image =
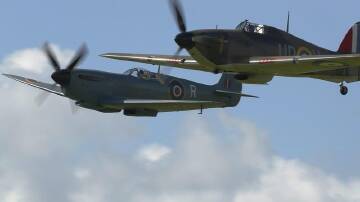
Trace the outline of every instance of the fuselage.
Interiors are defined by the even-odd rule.
[[[269,26],[253,24],[252,30],[246,30],[242,28],[230,30],[222,29],[218,29],[196,30],[179,34],[175,39],[179,46],[187,49],[190,54],[198,61],[206,65],[213,66],[220,65],[248,63],[251,57],[262,56],[285,56],[318,55],[324,55],[337,54],[335,52],[322,48],[276,28]]]
[[[109,73],[101,71],[80,69],[72,71],[69,85],[63,87],[63,90],[66,96],[76,101],[81,106],[98,110],[103,108],[102,104],[111,102],[112,103],[116,102],[118,104],[126,100],[177,100],[200,101],[212,101],[220,103],[221,107],[236,106],[241,98],[238,96],[220,96],[215,93],[216,85],[206,85],[166,75],[160,75],[153,73],[147,77],[142,77],[131,75]]]

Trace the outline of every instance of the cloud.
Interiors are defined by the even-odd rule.
[[[167,156],[171,153],[171,149],[165,146],[156,144],[150,144],[152,145],[148,145],[140,150],[138,153],[139,158],[140,158],[149,162],[156,162],[161,160]]]
[[[346,201],[351,202],[359,200],[360,180],[343,181],[314,167],[293,159],[286,159],[271,153],[265,133],[257,128],[255,124],[229,116],[225,114],[220,114],[216,121],[216,126],[211,122],[190,118],[180,125],[185,129],[179,130],[176,141],[171,153],[166,158],[150,167],[137,163],[136,159],[128,157],[124,159],[114,158],[100,158],[104,163],[90,166],[95,173],[89,180],[79,185],[72,195],[72,201],[80,201],[86,199],[98,199],[94,201],[115,201],[120,200],[131,201],[160,202],[195,201],[266,202],[285,202],[290,201],[301,202],[314,201],[319,202],[328,201],[335,202]],[[144,149],[139,147],[140,152]]]
[[[323,173],[315,168],[295,160],[287,160],[277,157],[275,157],[272,162],[272,167],[260,175],[257,184],[248,190],[242,190],[237,193],[235,199],[236,202],[243,202],[241,201],[253,202],[264,201],[262,202],[283,201],[293,201],[297,202],[308,201],[335,201],[359,201],[360,197],[359,191],[360,187],[359,181],[343,182],[330,175]]]
[[[0,93],[2,97],[0,105],[0,201],[8,200],[13,201],[69,201],[68,194],[79,177],[86,178],[85,172],[79,172],[77,178],[74,174],[74,170],[85,167],[75,163],[89,154],[97,155],[103,152],[117,151],[117,147],[121,142],[129,141],[143,131],[134,125],[134,120],[117,114],[102,114],[88,110],[81,110],[77,115],[72,115],[68,100],[58,96],[51,95],[45,104],[40,108],[34,102],[35,98],[41,91],[3,77],[0,80]],[[38,72],[50,73],[52,69],[48,65],[48,61],[33,57],[37,55],[41,57],[41,50],[37,48],[31,48],[17,51],[0,61],[1,67],[3,72],[22,75],[37,79],[43,77]],[[69,60],[73,51],[64,50],[54,47],[59,56],[60,63],[66,64]],[[23,64],[39,64],[33,69],[24,67]],[[18,61],[23,60],[18,64],[8,61]]]
[[[77,179],[81,180],[85,180],[91,176],[91,172],[89,170],[85,169],[77,169],[76,171],[75,169],[74,175]]]
[[[211,119],[190,116],[175,125],[170,135],[175,138],[168,143],[146,142],[144,136],[155,135],[156,131],[139,127],[140,122],[144,127],[144,119],[133,119],[117,114],[103,114],[83,109],[75,117],[71,114],[67,100],[56,96],[51,96],[42,108],[38,108],[32,101],[39,91],[4,78],[0,82],[0,93],[2,97],[0,104],[0,201],[11,202],[36,202],[40,201],[69,202],[109,202],[114,201],[143,202],[196,202],[200,201],[257,202],[306,202],[310,201],[321,202],[349,202],[360,201],[360,179],[343,180],[324,172],[317,168],[295,159],[287,159],[272,152],[266,131],[261,129],[254,123],[221,113]],[[35,48],[17,51],[1,61],[2,68],[15,74],[27,72],[35,76],[40,72],[47,71],[47,60],[38,60],[39,49]],[[70,51],[58,48],[59,55],[67,55]],[[66,63],[70,56],[61,58],[61,63]],[[35,70],[26,64],[38,64]],[[21,61],[21,64],[8,61]]]
[[[46,72],[51,72],[52,68],[49,64],[48,59],[41,48],[29,48],[21,50],[14,52],[5,58],[0,65],[2,71],[14,72],[15,71],[20,72],[18,71],[23,71],[26,73],[43,74]],[[66,65],[70,60],[74,53],[74,51],[67,49],[61,49],[56,45],[52,44],[51,47],[62,66]]]

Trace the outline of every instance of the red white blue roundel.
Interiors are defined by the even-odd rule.
[[[173,99],[182,99],[184,96],[184,89],[180,82],[176,81],[172,81],[174,82],[171,82],[170,87],[170,94]]]

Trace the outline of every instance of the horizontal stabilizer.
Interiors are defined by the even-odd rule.
[[[259,98],[258,96],[250,95],[241,93],[241,92],[226,91],[222,90],[216,90],[217,93],[225,94],[229,94],[240,95],[242,97],[248,97],[255,98]]]

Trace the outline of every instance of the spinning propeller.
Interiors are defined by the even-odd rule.
[[[86,56],[88,52],[88,50],[85,44],[82,45],[73,58],[69,64],[65,69],[61,69],[60,64],[57,59],[56,56],[48,43],[45,43],[43,49],[54,71],[51,76],[51,78],[56,82],[52,85],[55,86],[58,84],[62,87],[67,86],[70,82],[71,76],[71,72],[81,63]],[[44,103],[47,98],[49,94],[49,93],[44,91],[43,93],[36,97],[35,102],[40,106]],[[77,112],[76,111],[76,107],[72,101],[71,104],[71,108],[73,113]]]
[[[169,0],[170,6],[171,9],[177,24],[180,34],[176,37],[175,41],[177,41],[178,36],[184,33],[186,33],[187,30],[184,16],[182,7],[178,0]],[[160,65],[159,68],[158,72],[167,75],[169,75],[173,69],[174,68],[168,67],[161,67],[161,69],[160,70]],[[174,57],[177,58],[181,52],[184,48],[185,47],[180,46],[179,47],[176,52],[175,51]]]
[[[185,20],[181,4],[177,1],[179,0],[170,0],[171,7],[179,29],[182,33],[187,31]]]
[[[57,59],[54,53],[47,42],[44,46],[44,51],[50,62],[54,70],[54,72],[51,76],[52,79],[58,84],[62,86],[68,85],[70,81],[71,77],[71,73],[85,57],[87,54],[88,50],[85,44],[81,46],[81,47],[77,52],[70,63],[69,64],[65,69],[61,69],[61,68]]]
[[[179,35],[183,34],[187,32],[187,28],[184,16],[182,7],[178,0],[169,0],[171,9],[176,21],[178,28],[180,32],[180,33],[176,38],[175,40],[178,41],[179,37]],[[179,47],[177,51],[176,50],[175,56],[178,56],[183,49],[185,48],[180,46]]]

